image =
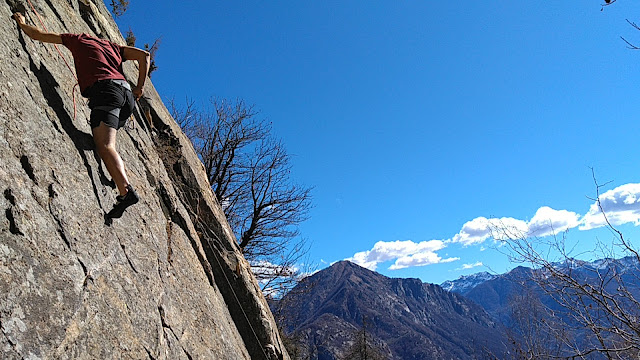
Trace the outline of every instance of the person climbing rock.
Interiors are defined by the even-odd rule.
[[[120,218],[126,209],[139,201],[139,197],[127,177],[124,164],[116,148],[116,134],[118,129],[123,126],[133,111],[135,102],[142,95],[150,64],[148,52],[134,47],[120,45],[85,34],[60,34],[44,32],[33,26],[26,24],[24,16],[20,13],[15,13],[13,17],[21,28],[31,39],[43,42],[63,45],[71,51],[73,58],[81,94],[89,99],[90,115],[90,124],[97,151],[118,189],[120,195],[116,197],[116,203],[111,211],[106,215],[107,219]],[[132,90],[123,74],[122,63],[128,60],[136,60],[139,65],[139,74],[137,84]]]

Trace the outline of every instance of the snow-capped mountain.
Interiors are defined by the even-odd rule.
[[[592,261],[587,261],[576,259],[568,259],[563,262],[553,263],[554,267],[559,268],[570,268],[576,270],[598,271],[610,269],[614,269],[620,274],[631,272],[638,272],[640,268],[640,263],[636,257],[632,256],[617,259],[609,258],[599,259]],[[448,291],[465,295],[478,286],[486,282],[507,276],[509,276],[509,273],[503,274],[491,274],[487,272],[481,272],[473,274],[459,277],[458,279],[444,282],[439,285]],[[526,269],[523,266],[516,269]]]
[[[585,261],[577,259],[567,259],[566,261],[559,263],[554,263],[555,266],[559,268],[585,269],[592,270],[602,270],[615,268],[620,274],[629,271],[637,271],[640,264],[638,260],[635,256],[628,256],[620,259],[608,258],[599,259],[592,261]]]
[[[452,292],[463,294],[469,291],[478,285],[490,280],[495,279],[498,275],[491,274],[487,272],[481,272],[470,275],[462,276],[455,280],[447,281],[443,282],[440,286],[446,290]]]

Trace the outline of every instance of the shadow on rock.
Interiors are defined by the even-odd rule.
[[[72,141],[77,149],[92,183],[93,191],[100,206],[100,198],[97,186],[92,174],[92,168],[87,157],[86,151],[91,151],[98,166],[98,171],[101,185],[115,188],[114,182],[108,179],[104,173],[101,166],[101,160],[95,149],[95,146],[92,135],[83,132],[76,128],[71,117],[65,109],[63,100],[57,90],[60,86],[51,73],[44,64],[40,64],[40,67],[37,67],[27,48],[22,34],[20,34],[20,41],[30,61],[30,69],[34,74],[38,80],[43,95],[51,109],[54,111],[63,129]]]

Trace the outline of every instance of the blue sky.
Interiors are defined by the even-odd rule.
[[[629,239],[637,234],[636,194],[639,156],[638,83],[640,52],[627,49],[620,35],[640,44],[640,33],[625,22],[640,10],[638,2],[620,1],[601,10],[601,2],[580,0],[548,2],[410,1],[185,1],[181,2],[134,0],[126,14],[117,20],[123,33],[131,27],[141,44],[162,37],[153,83],[164,99],[190,97],[205,106],[210,97],[241,98],[261,111],[259,115],[273,123],[273,134],[283,139],[289,153],[293,154],[293,178],[314,188],[311,218],[300,226],[303,236],[312,242],[311,259],[321,268],[332,262],[350,258],[392,277],[417,277],[433,283],[488,269],[501,273],[512,267],[491,238],[483,238],[481,220],[497,218],[518,219],[517,226],[553,223],[586,250],[597,240],[610,241],[610,233],[584,225],[596,192],[590,167],[594,168],[600,182],[614,181],[601,190],[609,191],[612,215],[617,217]]]

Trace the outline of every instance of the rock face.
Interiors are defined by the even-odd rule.
[[[135,110],[133,125],[118,131],[118,149],[126,165],[129,177],[142,199],[108,227],[103,215],[111,209],[117,194],[113,183],[95,151],[88,123],[89,110],[76,88],[77,114],[74,119],[74,77],[53,45],[35,42],[22,33],[10,16],[17,10],[27,14],[27,22],[42,27],[27,0],[1,0],[0,7],[0,173],[0,359],[290,359],[282,345],[272,315],[247,264],[238,249],[232,233],[210,189],[204,170],[190,143],[172,119],[150,82],[140,105],[147,111]],[[123,38],[104,4],[98,0],[31,0],[50,32],[92,33],[124,45]],[[133,84],[137,77],[136,63],[126,62],[125,75]],[[70,53],[61,45],[60,50],[72,66]]]

